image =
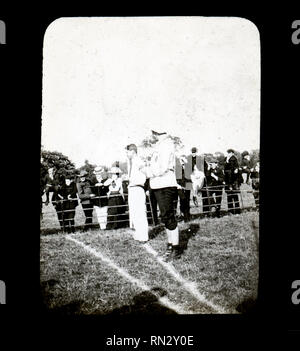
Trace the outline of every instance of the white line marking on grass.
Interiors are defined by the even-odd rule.
[[[227,312],[220,306],[218,306],[211,302],[207,300],[205,296],[199,292],[195,286],[195,283],[186,280],[175,270],[173,266],[163,260],[153,248],[147,243],[142,246],[147,250],[145,251],[147,251],[154,256],[157,260],[175,279],[182,284],[185,289],[190,293],[200,302],[210,307],[218,313],[223,314],[229,313],[231,312]]]
[[[82,242],[74,238],[67,234],[66,239],[72,241],[83,248],[85,251],[106,263],[108,266],[114,269],[122,276],[128,280],[133,284],[137,285],[140,289],[145,290],[150,292],[158,298],[158,302],[168,308],[173,310],[178,314],[192,314],[192,312],[186,310],[180,306],[171,302],[167,297],[161,297],[154,291],[144,283],[140,280],[132,276],[126,271],[113,262],[113,261],[101,253],[90,247],[86,245]]]

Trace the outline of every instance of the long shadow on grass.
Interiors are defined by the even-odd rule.
[[[124,315],[141,315],[145,314],[150,315],[165,314],[163,315],[177,314],[176,312],[162,305],[158,301],[159,297],[165,296],[167,293],[163,288],[156,287],[149,291],[145,291],[133,297],[132,304],[123,306],[115,309],[108,313],[101,311],[95,311],[93,315],[105,315],[109,316]],[[52,279],[47,281],[41,282],[41,294],[40,309],[43,314],[50,316],[59,315],[59,316],[78,315],[82,315],[82,311],[85,301],[81,300],[75,300],[67,304],[51,307],[51,302],[54,297],[53,293],[51,291],[53,287],[59,283],[59,281]]]
[[[177,314],[176,312],[160,304],[158,300],[158,296],[165,296],[167,292],[161,288],[154,288],[150,291],[145,291],[135,296],[134,296],[132,304],[123,306],[120,308],[115,309],[107,316],[126,315],[139,315],[143,314],[150,315],[155,315],[159,314],[160,315],[165,314],[163,315]]]
[[[41,283],[40,298],[41,298],[40,303],[40,308],[42,313],[49,315],[69,315],[80,314],[84,300],[76,300],[64,305],[54,307],[50,308],[51,300],[55,297],[51,291],[51,289],[60,282],[54,279],[50,279]]]
[[[181,230],[180,229],[179,235],[180,239],[179,241],[180,251],[182,252],[186,250],[188,245],[188,241],[195,236],[200,228],[200,225],[195,223],[191,223],[188,228]]]

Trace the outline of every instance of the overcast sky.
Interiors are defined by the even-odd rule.
[[[200,152],[225,152],[229,147],[241,151],[259,148],[260,108],[260,50],[259,33],[254,24],[245,19],[224,17],[157,17],[119,18],[83,17],[79,18],[62,18],[55,21],[48,27],[44,40],[42,128],[42,144],[46,150],[59,151],[68,156],[79,168],[87,158],[91,163],[111,165],[114,161],[125,159],[124,147],[129,143],[139,144],[152,130],[165,131],[181,138],[188,152],[192,146],[197,146]]]

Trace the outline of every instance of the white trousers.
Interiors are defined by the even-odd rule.
[[[148,241],[148,225],[146,209],[146,197],[144,189],[140,187],[136,186],[137,187],[128,187],[128,199],[129,211],[130,227],[135,229],[133,236],[134,240],[144,241]]]
[[[107,221],[107,206],[101,207],[95,206],[94,208],[96,213],[97,219],[100,226],[100,229],[106,229]]]

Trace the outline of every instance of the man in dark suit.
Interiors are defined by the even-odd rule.
[[[66,231],[68,233],[75,233],[75,224],[74,220],[76,209],[78,205],[77,194],[77,189],[76,184],[74,181],[75,175],[72,170],[68,170],[65,174],[64,182],[58,191],[58,195],[63,198],[62,203],[61,209],[62,211],[63,231]]]
[[[94,226],[92,225],[93,219],[93,199],[95,195],[92,191],[93,182],[87,178],[88,172],[84,170],[82,170],[79,175],[80,179],[80,180],[77,184],[77,190],[86,219],[85,220],[85,230],[91,229]]]
[[[220,211],[221,207],[222,195],[224,185],[224,173],[222,169],[218,165],[218,161],[216,158],[212,158],[209,163],[207,169],[206,178],[208,190],[208,195],[210,200],[211,208],[215,208],[215,215],[220,218]]]
[[[237,158],[234,153],[234,149],[228,149],[225,163],[224,168],[225,178],[224,176],[225,184],[225,190],[227,194],[228,209],[231,214],[237,214],[241,212],[240,208],[239,197],[238,195],[241,182],[241,175],[239,171],[239,166]]]

